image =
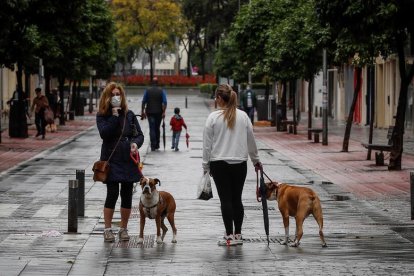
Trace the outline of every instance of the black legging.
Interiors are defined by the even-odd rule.
[[[221,204],[221,208],[222,216],[227,236],[228,235],[233,233],[233,222],[234,224],[234,234],[241,234],[241,230],[244,216],[244,208],[242,202],[242,193],[247,172],[247,162],[245,161],[241,163],[234,164],[230,164],[224,161],[214,161],[210,163],[210,171],[216,185]]]
[[[115,209],[115,207],[119,194],[121,195],[121,208],[125,208],[130,209],[132,208],[133,183],[134,182],[121,182],[121,186],[118,182],[109,182],[106,184],[107,188],[107,194],[105,204],[105,208]],[[121,188],[120,193],[119,190],[119,185]]]

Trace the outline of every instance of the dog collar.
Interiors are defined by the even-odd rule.
[[[140,198],[140,202],[143,206],[143,207],[147,209],[151,209],[157,206],[160,200],[160,195],[158,192],[158,199],[154,205],[150,206],[144,206],[146,205],[142,202],[142,198]]]
[[[151,214],[151,209],[156,208],[160,203],[163,204],[163,202],[164,202],[162,197],[159,192],[158,195],[158,199],[154,205],[150,206],[145,206],[144,202],[143,204],[141,197],[140,200],[140,204],[142,204],[142,205],[145,210],[147,214],[150,219],[154,219],[153,218]]]

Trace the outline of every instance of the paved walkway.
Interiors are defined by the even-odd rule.
[[[184,108],[185,95],[169,95],[168,114],[172,114],[173,107],[179,106],[189,127],[190,149],[186,148],[183,137],[179,153],[170,150],[171,133],[167,130],[166,151],[148,152],[148,138],[140,150],[146,176],[159,178],[163,184],[158,189],[170,191],[177,201],[176,221],[178,230],[178,244],[169,243],[173,235],[168,232],[164,245],[154,243],[155,223],[151,220],[145,225],[145,246],[137,245],[139,190],[134,197],[134,206],[129,227],[132,238],[130,242],[103,243],[103,225],[102,210],[105,194],[105,185],[91,181],[91,165],[99,157],[100,141],[96,128],[85,126],[83,133],[65,142],[54,140],[50,133],[42,143],[54,141],[56,146],[44,151],[37,151],[22,164],[14,166],[0,175],[0,275],[256,275],[408,275],[414,272],[413,224],[410,218],[408,174],[414,167],[413,157],[404,154],[402,172],[388,172],[385,167],[376,167],[373,161],[365,161],[366,154],[359,141],[350,143],[350,153],[340,153],[341,135],[336,135],[332,127],[328,147],[308,141],[304,128],[299,128],[299,135],[277,132],[273,128],[255,127],[261,160],[268,175],[279,181],[312,187],[320,196],[324,212],[324,227],[328,248],[321,248],[316,224],[311,217],[305,221],[303,238],[300,248],[289,248],[279,244],[284,232],[282,221],[275,202],[269,202],[271,246],[265,243],[261,205],[255,198],[256,176],[250,162],[243,196],[245,215],[243,230],[245,241],[243,246],[226,248],[216,246],[216,240],[223,234],[223,229],[217,192],[213,189],[215,197],[208,201],[195,200],[198,179],[201,177],[202,130],[206,117],[211,110],[212,100],[195,95],[188,95],[188,108]],[[86,174],[85,217],[78,218],[78,234],[67,234],[67,215],[68,181],[75,178],[76,169],[84,169]],[[129,105],[134,110],[140,109],[140,95],[131,95]],[[148,135],[148,121],[140,121],[146,139]],[[119,224],[120,216],[117,210],[114,220],[114,228]],[[94,117],[85,118],[85,122],[94,124]],[[295,223],[291,218],[291,234]],[[351,136],[359,132],[356,127]],[[23,140],[39,142],[33,138]]]

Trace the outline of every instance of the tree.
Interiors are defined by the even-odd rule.
[[[241,82],[247,79],[248,71],[242,69],[245,69],[241,61],[240,51],[237,51],[236,41],[232,35],[228,35],[221,43],[215,56],[214,67],[216,74],[224,77],[231,78],[238,82]]]
[[[40,45],[40,36],[38,28],[34,23],[34,17],[29,6],[34,4],[26,0],[16,0],[14,1],[5,1],[2,5],[0,16],[0,64],[5,66],[10,69],[16,71],[17,85],[16,89],[18,96],[18,101],[11,106],[10,114],[9,133],[10,137],[17,137],[24,138],[28,137],[28,130],[26,120],[25,104],[23,97],[23,84],[22,80],[23,72],[28,61],[32,59],[36,50]]]
[[[89,77],[90,69],[93,68],[97,70],[97,77],[107,78],[111,74],[115,60],[114,40],[114,31],[111,13],[105,0],[90,0],[86,1],[76,0],[67,2],[55,2],[51,5],[44,7],[45,12],[37,16],[43,20],[39,24],[41,30],[43,30],[43,43],[38,55],[43,58],[45,66],[45,74],[57,77],[59,84],[60,99],[64,98],[64,86],[66,78],[80,80],[85,77]],[[63,101],[61,101],[60,112],[60,124],[65,124],[64,107]],[[76,103],[76,97],[74,99]]]
[[[404,48],[407,45],[412,45],[412,38],[414,34],[414,23],[411,17],[410,11],[414,9],[414,2],[409,0],[391,1],[382,0],[362,1],[352,0],[342,1],[315,0],[317,7],[318,13],[322,22],[327,24],[331,29],[332,41],[336,47],[335,52],[335,58],[339,61],[343,61],[347,58],[353,58],[357,69],[364,65],[372,63],[373,58],[380,54],[385,57],[392,53],[397,53],[398,57],[401,84],[394,130],[393,137],[393,147],[390,156],[389,170],[401,170],[401,158],[403,150],[403,139],[408,86],[414,75],[414,67],[408,64],[406,58]],[[351,124],[353,112],[350,111],[347,124]],[[344,141],[347,135],[349,134],[345,133]],[[360,83],[359,79],[356,89]],[[355,91],[353,103],[355,101]]]
[[[181,17],[180,7],[176,1],[168,0],[160,0],[156,1],[148,0],[137,1],[133,0],[114,0],[112,3],[113,12],[115,20],[116,32],[121,50],[130,47],[137,47],[142,49],[148,54],[150,62],[150,78],[152,79],[154,75],[153,61],[155,52],[161,49],[171,50],[175,47],[174,38],[184,32]]]
[[[298,1],[290,1],[289,5],[285,5],[286,9],[279,21],[268,32],[269,38],[265,48],[265,69],[268,75],[277,80],[294,80],[302,78],[309,82],[308,91],[308,129],[312,128],[312,101],[313,87],[312,85],[315,74],[319,72],[322,66],[321,48],[327,38],[326,28],[321,26],[316,16],[314,1],[302,0]],[[295,101],[293,101],[293,120],[297,121],[296,114]]]
[[[225,1],[221,0],[212,2],[208,0],[182,0],[182,6],[183,14],[188,21],[191,27],[187,29],[187,38],[194,44],[189,44],[189,49],[191,53],[189,53],[190,59],[199,60],[202,75],[205,76],[207,69],[206,62],[209,56],[213,56],[218,48],[222,39],[226,37],[227,31],[230,27],[241,5],[248,2],[247,0],[235,0]]]
[[[357,101],[362,83],[361,75],[363,66],[373,64],[375,57],[381,54],[385,56],[388,52],[387,46],[384,42],[381,27],[380,20],[375,11],[375,7],[378,3],[374,1],[356,1],[352,0],[346,1],[339,1],[334,5],[330,2],[316,0],[318,13],[322,24],[329,26],[332,46],[332,50],[334,55],[333,61],[339,64],[347,63],[351,62],[355,66],[356,83],[352,102],[347,119],[342,150],[344,152],[348,152],[349,140]],[[337,20],[340,15],[343,20]]]

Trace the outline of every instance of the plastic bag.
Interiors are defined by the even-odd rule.
[[[49,107],[47,107],[44,112],[44,118],[47,124],[51,124],[54,123],[54,114],[51,108]]]
[[[212,188],[211,186],[211,182],[210,178],[209,173],[205,173],[201,178],[198,186],[197,199],[204,200],[208,200],[212,198],[213,198]]]

